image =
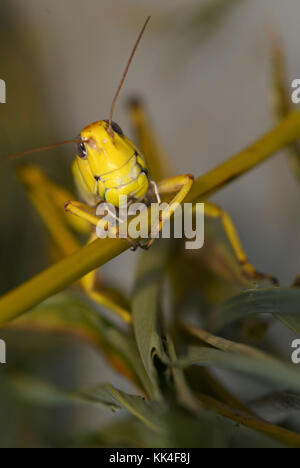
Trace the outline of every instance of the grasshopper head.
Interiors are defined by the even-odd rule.
[[[81,142],[78,143],[76,159],[79,171],[89,191],[94,195],[99,198],[107,201],[115,206],[119,206],[119,195],[125,195],[130,198],[142,198],[146,193],[148,189],[148,173],[144,159],[135,145],[123,133],[120,127],[115,123],[112,124],[112,132],[108,130],[108,121],[102,120],[93,123],[84,128],[80,134]]]

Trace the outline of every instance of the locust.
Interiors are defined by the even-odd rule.
[[[150,18],[148,16],[134,45],[113,100],[108,118],[91,123],[82,130],[76,138],[51,145],[24,151],[11,156],[12,159],[48,150],[71,143],[75,144],[76,150],[75,158],[72,164],[72,172],[79,200],[75,199],[69,191],[53,182],[37,167],[31,164],[22,165],[19,170],[19,176],[26,189],[28,194],[61,251],[65,255],[70,255],[80,247],[72,232],[74,229],[81,233],[90,233],[87,242],[91,242],[96,238],[95,227],[100,227],[105,231],[114,230],[115,237],[118,237],[118,228],[109,224],[106,219],[101,219],[95,214],[100,203],[108,203],[120,209],[120,201],[124,195],[131,201],[143,201],[147,204],[154,199],[161,204],[161,197],[166,194],[171,195],[171,200],[168,208],[162,209],[157,225],[151,227],[151,236],[145,244],[126,237],[123,242],[129,242],[133,250],[139,247],[148,249],[158,236],[164,224],[173,216],[177,206],[185,200],[193,185],[194,177],[188,173],[156,180],[151,175],[151,168],[147,164],[147,157],[140,150],[124,133],[121,128],[113,119],[115,106],[133,58]],[[209,202],[205,202],[205,217],[220,219],[233,251],[244,275],[252,280],[265,279],[276,282],[272,276],[258,272],[249,262],[234,226],[228,214],[219,207]],[[92,271],[80,279],[80,284],[87,296],[101,306],[107,308],[126,322],[131,322],[131,314],[127,307],[110,292],[99,287],[98,271]],[[131,106],[132,119],[145,149],[151,151],[151,140],[143,126],[144,111],[141,103],[134,101]]]

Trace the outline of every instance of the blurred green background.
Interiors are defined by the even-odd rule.
[[[114,117],[126,133],[130,133],[126,110],[126,100],[133,95],[140,95],[146,103],[156,128],[171,156],[178,173],[188,172],[200,175],[223,161],[266,131],[274,122],[269,103],[271,77],[270,52],[270,32],[275,29],[283,39],[288,61],[290,81],[300,75],[298,40],[300,5],[297,0],[212,0],[208,1],[172,0],[114,1],[88,0],[2,0],[0,7],[0,77],[7,83],[7,103],[0,105],[1,158],[8,154],[74,137],[87,124],[96,120],[107,118],[113,94],[138,31],[146,16],[151,13],[152,19],[131,69]],[[8,365],[0,367],[0,446],[51,445],[80,421],[82,427],[98,427],[110,417],[106,412],[67,410],[63,413],[29,408],[10,394],[8,379],[11,372],[27,370],[52,379],[68,388],[76,384],[111,380],[117,384],[120,378],[116,375],[90,351],[68,339],[11,333],[8,339]],[[260,270],[273,273],[287,286],[300,270],[299,237],[300,233],[299,190],[284,158],[277,156],[223,190],[213,199],[231,214],[252,263]],[[0,211],[1,221],[0,290],[2,294],[38,272],[52,262],[47,253],[47,233],[15,177],[15,164],[2,163],[0,178]],[[73,146],[68,147],[26,158],[39,164],[53,180],[72,188],[69,166],[73,156]],[[119,283],[127,292],[131,288],[135,262],[130,251],[103,268],[104,275]],[[249,388],[249,383],[239,378],[237,390],[249,396],[259,394],[260,388]],[[286,334],[278,345],[283,353],[289,351],[290,336]],[[277,332],[274,326],[266,339],[276,341]],[[129,389],[128,383],[122,382],[122,388]]]

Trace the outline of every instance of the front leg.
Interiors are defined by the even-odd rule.
[[[79,217],[84,220],[89,222],[92,225],[99,228],[104,231],[106,231],[110,237],[115,238],[122,238],[130,243],[132,250],[136,250],[139,245],[138,243],[134,242],[131,238],[127,237],[120,237],[119,230],[118,226],[112,226],[106,219],[102,219],[96,216],[95,214],[91,213],[91,208],[84,203],[76,201],[68,201],[65,205],[65,211]]]
[[[153,225],[151,229],[151,239],[145,244],[144,248],[148,248],[152,245],[162,229],[164,223],[168,221],[174,213],[179,204],[181,204],[189,192],[192,186],[194,179],[193,175],[188,174],[176,176],[160,181],[157,185],[159,195],[177,192],[170,202],[169,206],[163,209],[156,224]]]

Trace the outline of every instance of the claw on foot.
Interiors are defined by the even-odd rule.
[[[153,243],[148,242],[144,244],[140,242],[135,242],[131,239],[129,238],[124,239],[131,245],[131,246],[130,250],[134,252],[135,251],[139,248],[141,248],[143,250],[148,250],[152,244]]]
[[[279,282],[276,277],[272,276],[268,274],[262,273],[256,270],[250,265],[249,265],[247,261],[241,261],[240,263],[246,276],[250,279],[255,280],[268,280],[275,286],[279,286]]]

